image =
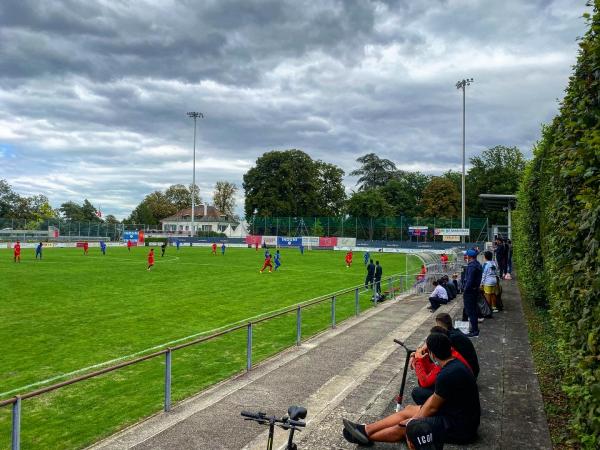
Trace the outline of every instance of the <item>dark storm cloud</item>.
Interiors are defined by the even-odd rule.
[[[191,1],[99,2],[77,1],[45,2],[14,0],[0,3],[0,174],[24,193],[46,192],[54,203],[86,196],[119,216],[126,215],[145,194],[175,182],[190,182],[192,127],[184,112],[197,109],[206,115],[198,124],[198,176],[203,196],[209,200],[215,180],[226,179],[241,184],[241,177],[262,152],[273,149],[298,148],[350,171],[357,156],[373,151],[396,162],[401,167],[436,173],[460,167],[461,96],[453,84],[465,76],[477,78],[467,93],[467,149],[469,156],[496,144],[517,145],[527,153],[539,135],[539,126],[554,115],[576,55],[576,38],[586,30],[581,16],[584,1],[574,7],[570,0],[488,2],[472,0],[426,1]]]

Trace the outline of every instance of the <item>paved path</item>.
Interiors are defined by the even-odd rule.
[[[393,337],[403,339],[413,346],[422,342],[433,323],[432,315],[425,308],[428,301],[422,296],[387,302],[317,337],[270,360],[248,373],[223,383],[174,408],[172,412],[160,414],[94,446],[99,449],[263,449],[266,442],[266,429],[252,422],[244,422],[239,415],[240,410],[261,410],[271,414],[283,415],[291,404],[306,406],[309,412],[307,429],[296,437],[300,449],[348,449],[357,448],[341,438],[341,417],[370,422],[391,412],[395,405],[394,398],[399,387],[405,352],[392,342]],[[480,359],[481,373],[478,381],[483,412],[478,441],[467,448],[496,448],[503,449],[532,448],[547,449],[551,447],[539,389],[531,358],[526,327],[515,282],[506,282],[504,286],[506,311],[483,323],[480,337],[475,342]],[[439,309],[456,315],[463,309],[460,299]],[[286,434],[278,428],[274,448],[280,448],[285,442]],[[416,381],[411,373],[404,397],[410,402],[410,391]],[[396,445],[377,444],[374,448],[400,448]]]

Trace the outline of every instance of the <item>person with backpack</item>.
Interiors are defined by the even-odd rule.
[[[493,255],[491,251],[486,251],[484,254],[485,261],[483,268],[481,282],[481,289],[482,289],[486,300],[492,311],[493,312],[498,312],[496,305],[496,298],[497,272],[496,264],[493,260]]]

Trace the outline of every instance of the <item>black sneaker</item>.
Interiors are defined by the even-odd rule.
[[[479,337],[479,331],[476,332],[469,332],[469,333],[465,335],[470,338],[475,338]]]
[[[358,430],[356,424],[346,419],[343,419],[344,429],[355,439],[357,443],[364,446],[368,446],[373,445],[373,442],[369,440],[367,436]]]

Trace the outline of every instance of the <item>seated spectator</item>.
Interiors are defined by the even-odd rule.
[[[434,289],[429,297],[430,307],[427,308],[433,311],[437,310],[442,304],[447,304],[449,300],[448,298],[448,294],[445,288],[440,284],[438,280],[434,280],[433,283]]]
[[[453,283],[451,283],[448,276],[446,275],[445,274],[442,278],[442,283],[443,287],[447,290],[448,294],[449,300],[453,300],[457,296],[457,292],[456,288]]]
[[[457,295],[460,291],[458,280],[458,274],[456,273],[455,272],[452,276],[452,283],[455,287]]]
[[[436,379],[434,393],[423,406],[409,405],[402,410],[374,423],[366,424],[357,424],[343,418],[345,437],[349,435],[349,441],[369,446],[372,442],[399,442],[406,438],[406,426],[410,419],[419,419],[429,424],[433,431],[434,436],[440,436],[441,441],[447,443],[465,444],[470,442],[475,438],[480,421],[480,406],[478,388],[473,374],[466,368],[464,364],[452,357],[450,339],[441,333],[432,333],[426,340],[429,356],[433,363],[439,366],[441,370]]]
[[[406,439],[407,445],[410,450],[443,450],[443,442],[430,425],[425,421],[417,419],[410,419],[406,425]]]
[[[426,344],[418,348],[416,352],[411,355],[410,366],[415,372],[418,382],[418,386],[414,388],[411,394],[414,402],[419,405],[424,404],[427,399],[433,394],[433,388],[436,379],[441,369],[430,360]],[[469,370],[473,371],[466,359],[458,352],[453,348],[451,348],[452,356],[462,362]],[[434,326],[429,333],[439,333],[447,335],[447,331],[444,327],[438,326]]]
[[[496,305],[496,296],[497,274],[497,268],[496,264],[493,260],[493,255],[491,251],[486,251],[484,254],[485,262],[483,266],[483,271],[481,281],[481,287],[483,290],[485,298],[493,313],[494,312],[498,312]]]
[[[459,330],[453,327],[452,319],[450,315],[446,313],[441,313],[436,316],[436,325],[445,328],[448,332],[448,336],[451,342],[452,347],[458,351],[467,361],[473,372],[473,375],[477,378],[480,371],[477,354],[471,340],[463,333]]]

